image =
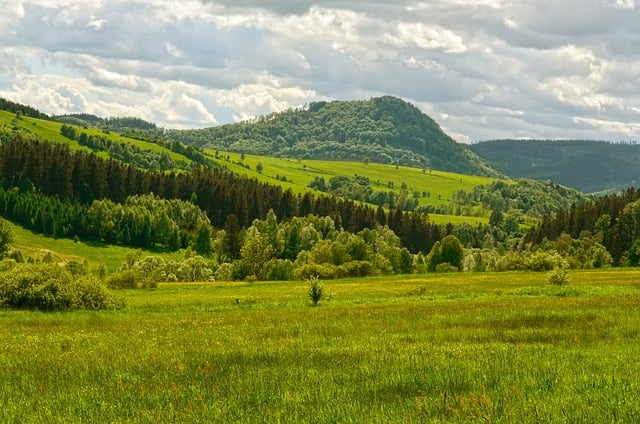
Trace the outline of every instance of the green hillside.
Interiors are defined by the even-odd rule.
[[[141,252],[145,255],[156,255],[168,260],[178,260],[182,255],[178,252],[146,251],[125,247],[85,241],[49,237],[34,233],[10,222],[5,221],[13,237],[11,248],[20,251],[24,260],[41,260],[49,252],[53,255],[54,261],[58,263],[66,263],[73,262],[82,263],[87,259],[90,269],[95,269],[101,264],[105,264],[109,273],[117,271],[129,255]]]
[[[640,144],[625,144],[578,140],[559,141],[543,140],[494,140],[475,144],[469,147],[479,155],[494,163],[496,167],[513,178],[549,179],[557,183],[573,187],[583,192],[588,193],[623,189],[630,186],[636,186],[640,181]]]
[[[361,161],[366,159],[371,162],[406,165],[421,168],[429,168],[478,175],[499,175],[494,169],[465,146],[457,143],[443,131],[437,123],[414,106],[400,99],[388,96],[363,101],[312,102],[307,108],[276,113],[249,121],[198,130],[170,131],[168,136],[177,141],[215,149],[264,155],[310,159]]]
[[[384,192],[393,191],[398,198],[402,196],[418,199],[418,206],[430,206],[437,207],[451,203],[453,194],[461,190],[470,191],[478,186],[488,184],[497,180],[493,178],[469,175],[434,170],[426,171],[410,167],[371,163],[340,161],[302,160],[223,152],[217,152],[218,159],[213,151],[207,151],[216,162],[236,173],[256,178],[262,182],[279,185],[297,194],[316,191],[308,185],[317,178],[324,178],[327,182],[333,177],[352,177],[356,175],[368,178],[371,188],[376,192]],[[449,222],[454,220],[459,223],[461,218],[455,219],[451,216],[438,218],[434,215],[435,220]],[[472,215],[488,216],[488,211],[474,210]],[[258,164],[262,164],[262,172],[257,172]],[[478,222],[473,216],[469,216],[471,222]],[[486,218],[479,221],[486,222]]]
[[[15,113],[0,110],[0,132],[5,132],[18,133],[27,138],[31,137],[35,137],[50,141],[64,143],[77,150],[92,151],[89,147],[81,145],[77,140],[73,140],[61,134],[61,129],[64,123],[59,122],[29,117],[24,115],[18,119]],[[159,144],[127,137],[115,132],[89,127],[70,125],[78,135],[84,133],[88,136],[103,138],[117,144],[122,144],[135,146],[140,152],[151,152],[157,155],[167,155],[175,163],[182,164],[188,167],[193,161],[183,154],[177,153]],[[110,152],[104,151],[98,151],[97,154],[103,157],[113,156]]]

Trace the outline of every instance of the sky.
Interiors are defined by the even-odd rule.
[[[168,128],[200,128],[223,124],[301,106],[318,100],[362,100],[386,94],[405,99],[436,120],[448,134],[460,142],[507,138],[586,139],[616,141],[640,141],[640,0],[434,0],[430,1],[388,0],[269,1],[247,0],[10,0],[0,0],[0,97],[27,104],[49,114],[88,112],[102,117],[135,116]]]

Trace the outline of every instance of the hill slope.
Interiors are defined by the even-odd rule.
[[[478,143],[470,146],[471,150],[495,164],[497,168],[514,178],[549,179],[555,182],[575,188],[583,192],[590,193],[615,189],[620,189],[633,185],[637,185],[640,180],[640,145],[630,144],[617,144],[604,142],[576,140],[568,141],[520,140],[495,140]]]
[[[443,131],[437,123],[414,106],[400,99],[388,96],[362,101],[340,101],[311,103],[305,110],[290,110],[239,123],[198,130],[171,131],[168,136],[177,141],[215,149],[256,154],[309,159],[366,161],[390,164],[389,163],[478,175],[499,175],[493,168],[466,147],[457,143]]]

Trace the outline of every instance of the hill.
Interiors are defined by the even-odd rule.
[[[156,171],[166,171],[189,170],[194,162],[205,164],[206,160],[198,150],[191,146],[186,146],[156,137],[147,132],[131,130],[125,135],[105,129],[94,128],[86,121],[79,121],[73,125],[55,121],[42,116],[36,117],[0,109],[0,138],[11,138],[17,135],[25,139],[35,140],[40,139],[65,144],[74,150],[93,152],[102,157],[109,157],[145,170]],[[120,117],[102,122],[120,123]]]
[[[610,190],[618,190],[640,183],[640,144],[621,144],[596,141],[577,140],[565,141],[533,140],[492,140],[478,143],[470,146],[471,150],[494,164],[499,169],[512,178],[549,179],[557,183],[573,187],[585,193],[591,193]]]
[[[301,160],[235,153],[220,152],[216,155],[213,151],[205,150],[217,164],[235,173],[249,177],[271,185],[277,185],[296,194],[311,192],[328,194],[365,202],[375,205],[408,210],[422,210],[430,213],[429,219],[441,223],[464,221],[474,223],[487,221],[488,214],[479,209],[457,210],[456,215],[460,214],[465,216],[454,216],[452,198],[459,191],[469,192],[479,186],[492,184],[496,178],[468,175],[435,170],[425,171],[410,167],[371,163],[365,165],[361,162],[318,160]]]
[[[349,101],[315,102],[302,109],[289,110],[264,116],[248,121],[197,130],[170,130],[168,136],[174,140],[214,149],[255,154],[306,159],[365,161],[389,164],[396,164],[470,174],[495,176],[499,173],[465,146],[457,143],[443,131],[437,123],[414,106],[398,98],[387,96],[363,101]]]

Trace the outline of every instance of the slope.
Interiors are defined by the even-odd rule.
[[[469,147],[479,155],[494,163],[496,167],[513,178],[549,179],[555,182],[572,187],[587,193],[621,189],[638,184],[640,180],[640,144],[621,144],[593,141],[576,140],[566,141],[532,140],[494,140],[475,144]]]
[[[498,176],[498,172],[466,147],[457,143],[443,131],[437,123],[414,106],[398,98],[387,96],[363,101],[312,102],[307,108],[290,110],[239,123],[198,130],[169,131],[169,137],[178,141],[221,150],[275,156],[309,159],[367,161],[390,164],[396,164],[470,174]]]

